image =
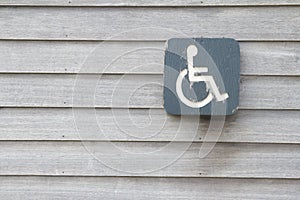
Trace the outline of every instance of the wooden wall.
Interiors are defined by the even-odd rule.
[[[0,9],[0,199],[97,199],[155,199],[300,199],[300,0],[194,0],[190,1],[178,0],[122,0],[0,0]],[[178,30],[190,37],[231,37],[240,41],[241,53],[241,76],[240,109],[236,115],[227,118],[223,132],[218,143],[206,159],[201,161],[197,156],[209,123],[206,119],[202,120],[196,139],[186,153],[172,165],[162,170],[147,174],[135,175],[109,169],[100,163],[87,152],[80,140],[74,123],[72,93],[76,77],[87,55],[103,40],[109,38],[112,34],[140,27],[161,27]],[[154,128],[159,126],[165,115],[162,105],[162,88],[151,84],[142,92],[136,94],[136,100],[129,105],[121,98],[112,105],[110,98],[114,86],[122,74],[130,72],[122,85],[122,93],[130,93],[136,83],[150,82],[163,83],[163,52],[150,54],[138,53],[128,59],[121,60],[116,67],[106,70],[95,92],[96,116],[111,141],[131,149],[154,149],[162,144],[173,140],[174,129],[181,119],[170,116],[170,123],[166,124],[164,132],[151,138],[140,139],[126,136],[113,123],[112,108],[118,111],[120,120],[126,118],[128,106],[135,117],[147,121],[149,108],[154,108],[152,111]],[[126,38],[120,36],[104,43],[108,56],[102,58],[104,63],[121,53],[120,49],[144,47],[164,48],[165,42],[173,34],[161,32],[154,32],[150,34],[139,34]],[[97,77],[104,66],[92,63],[94,67],[88,69],[86,82]],[[144,63],[146,59],[160,64],[149,68],[145,67],[130,71],[132,64]],[[187,137],[183,134],[175,142],[189,142]],[[87,107],[87,99],[83,99],[76,106]],[[118,155],[104,154],[108,158],[118,161]],[[96,144],[108,139],[99,137],[97,141],[90,141]],[[140,137],[147,136],[145,132],[140,132]],[[122,126],[127,127],[125,119]]]

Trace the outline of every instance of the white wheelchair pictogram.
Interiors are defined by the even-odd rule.
[[[208,104],[215,98],[217,102],[223,101],[227,99],[229,97],[228,93],[225,93],[221,94],[217,85],[213,77],[214,76],[206,75],[201,74],[203,73],[207,73],[208,71],[208,67],[194,67],[193,62],[193,58],[197,55],[198,51],[197,47],[194,45],[190,45],[187,49],[187,59],[188,69],[185,69],[180,72],[176,82],[176,91],[179,98],[184,104],[190,107],[195,108],[200,108],[205,106]],[[196,102],[189,99],[185,97],[185,96],[182,89],[182,82],[186,75],[188,75],[188,79],[191,85],[194,83],[199,82],[205,82],[208,93],[207,97],[200,101]]]

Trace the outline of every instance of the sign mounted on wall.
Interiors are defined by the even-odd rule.
[[[184,38],[175,38],[167,41],[167,46],[165,54],[164,75],[164,107],[167,113],[175,115],[230,115],[236,112],[238,108],[239,98],[240,66],[240,51],[238,42],[233,39],[223,38],[196,38],[192,39]]]

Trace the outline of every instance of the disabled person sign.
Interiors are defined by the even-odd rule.
[[[167,113],[174,115],[232,115],[237,111],[239,102],[240,63],[240,51],[238,42],[233,39],[225,38],[174,38],[167,41],[167,47],[165,52],[164,69],[164,107]]]

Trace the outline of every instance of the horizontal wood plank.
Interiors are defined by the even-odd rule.
[[[12,199],[22,199],[26,200],[39,199],[97,199],[100,197],[104,199],[128,199],[199,199],[199,198],[212,200],[221,199],[243,199],[247,200],[260,199],[270,199],[279,200],[284,199],[297,200],[299,196],[299,180],[284,180],[276,179],[272,180],[264,179],[243,179],[203,178],[128,178],[106,177],[27,177],[13,177],[8,176],[1,177],[0,188],[2,198],[9,200]]]
[[[92,107],[153,108],[163,108],[163,76],[161,75],[81,75],[77,76],[73,75],[60,75],[20,74],[0,74],[0,106],[5,107]],[[240,93],[240,108],[245,109],[300,109],[300,77],[266,77],[246,76],[241,78]]]
[[[201,144],[196,142],[190,146],[180,158],[182,152],[187,144],[181,143],[167,143],[119,142],[117,143],[107,142],[0,142],[0,166],[1,168],[0,175],[43,175],[88,176],[144,176],[173,177],[215,177],[272,178],[300,178],[300,145],[270,144],[246,144],[218,143],[207,157],[203,159],[198,157]],[[110,144],[113,148],[107,148]]]
[[[0,5],[19,6],[264,6],[269,5],[267,6],[278,5],[300,5],[300,0],[269,0],[265,1],[257,0],[194,0],[190,1],[178,0],[174,1],[168,0],[145,0],[141,1],[133,0],[116,0],[112,1],[106,0],[1,0]]]
[[[195,131],[189,127],[197,122],[196,117],[192,117],[187,121],[183,121],[178,117],[167,115],[163,109],[155,109],[150,111],[147,109],[111,109],[96,109],[97,122],[101,128],[87,133],[81,131],[79,136],[76,127],[73,114],[72,109],[40,108],[4,108],[0,110],[0,140],[4,141],[9,140],[69,140],[77,141],[81,139],[85,139],[103,141],[107,140],[114,141],[192,141],[189,132]],[[227,118],[222,134],[219,139],[219,142],[241,142],[272,143],[300,143],[300,126],[299,121],[300,115],[300,111],[274,111],[252,110],[240,110],[238,113]],[[200,122],[194,141],[202,141],[207,132],[210,120],[203,118]],[[86,126],[92,126],[91,122],[87,122]],[[88,120],[91,116],[85,116]],[[179,130],[179,124],[183,128]],[[100,132],[104,134],[96,134]]]
[[[238,40],[261,40],[300,41],[300,33],[299,28],[300,20],[299,16],[300,10],[300,6],[277,6],[275,7],[226,7],[168,8],[156,8],[152,7],[146,8],[141,7],[135,8],[117,8],[111,7],[107,8],[99,7],[76,7],[72,8],[64,7],[0,7],[0,14],[1,22],[0,25],[0,39],[31,39],[68,40],[165,40],[174,37],[227,37],[234,38]]]
[[[0,73],[76,73],[80,72],[93,73],[118,73],[163,74],[165,42],[124,42],[71,42],[43,41],[0,41]],[[300,42],[240,42],[241,56],[241,75],[300,75]],[[97,47],[97,49],[91,52]]]

